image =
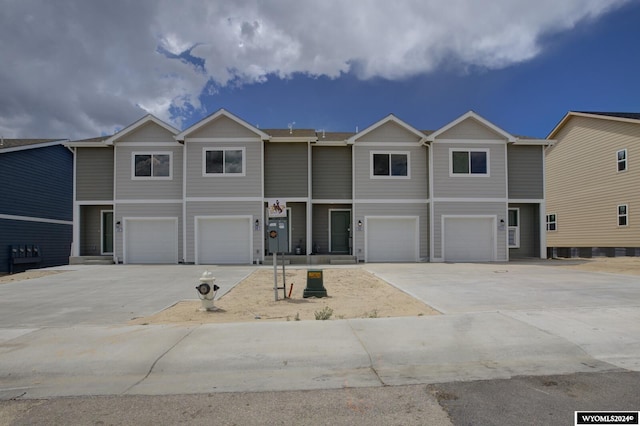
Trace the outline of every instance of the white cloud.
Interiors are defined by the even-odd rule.
[[[375,77],[398,79],[435,70],[446,62],[491,69],[504,67],[530,59],[540,53],[540,36],[570,29],[582,20],[595,18],[623,4],[627,0],[536,0],[497,0],[490,2],[471,0],[362,0],[347,2],[340,0],[307,1],[303,0],[222,0],[214,2],[160,0],[90,2],[75,0],[29,0],[9,1],[0,8],[0,54],[3,64],[0,70],[0,131],[19,137],[85,137],[111,132],[134,121],[147,111],[169,121],[174,111],[201,109],[198,97],[211,81],[220,87],[229,84],[263,83],[270,78],[285,78],[295,73],[335,78],[350,71],[363,79]],[[192,56],[204,59],[204,70],[176,56],[191,49]],[[179,113],[171,124],[181,126]]]

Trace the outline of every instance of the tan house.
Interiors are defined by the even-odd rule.
[[[546,150],[546,199],[547,243],[549,256],[574,257],[640,255],[640,113],[578,112],[568,112],[547,137],[557,141]]]

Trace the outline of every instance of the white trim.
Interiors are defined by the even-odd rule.
[[[351,229],[352,213],[351,209],[338,208],[336,209],[328,209],[328,252],[332,254],[332,244],[331,246],[332,241],[331,236],[332,232],[331,221],[331,213],[338,211],[348,211],[350,216],[349,221],[350,223],[348,231],[348,237],[351,238]],[[350,251],[351,247],[347,247],[347,255]]]
[[[168,131],[175,136],[179,131],[151,114],[146,115],[132,124],[123,129],[122,129],[103,142],[107,145],[113,145],[115,141],[121,138],[149,122],[152,122],[163,128]]]
[[[555,140],[543,139],[523,139],[517,138],[515,142],[513,142],[513,145],[523,146],[524,145],[533,145],[531,146],[539,145],[545,147],[543,146],[553,145],[555,142]]]
[[[173,151],[162,151],[150,150],[148,151],[133,151],[131,154],[131,180],[142,181],[158,181],[173,180]],[[158,155],[169,155],[169,176],[153,176],[153,156]],[[135,159],[136,156],[141,156],[144,155],[148,155],[152,156],[151,167],[151,176],[136,176],[135,173],[136,172]]]
[[[399,119],[392,114],[390,114],[368,127],[347,139],[348,143],[352,144],[360,138],[368,133],[385,124],[389,122],[393,122],[416,136],[420,138],[420,144],[426,139],[426,135],[418,130],[412,126]]]
[[[475,177],[483,178],[490,177],[490,148],[464,148],[449,148],[449,154],[448,158],[449,162],[449,177],[458,178],[477,178]],[[469,155],[469,173],[454,173],[453,168],[453,152],[467,152]],[[471,173],[471,152],[484,152],[486,155],[486,173]]]
[[[100,235],[101,255],[113,255],[113,249],[115,246],[115,237],[116,233],[115,224],[115,219],[114,210],[113,209],[109,210],[100,210]],[[104,217],[105,213],[109,213],[109,211],[112,215],[112,252],[104,252],[104,244],[105,240],[104,235]]]
[[[261,150],[260,155],[261,164],[260,162],[260,184],[261,186],[260,191],[261,197],[259,201],[262,207],[261,209],[262,229],[262,238],[260,238],[262,251],[260,256],[260,260],[264,263],[267,248],[266,243],[266,220],[268,217],[267,209],[265,207],[265,181],[264,177],[265,157],[265,141],[261,141],[260,146]]]
[[[182,230],[183,234],[182,261],[183,264],[187,262],[187,209],[186,205],[187,185],[187,161],[188,153],[185,145],[185,148],[183,148],[182,157],[183,162],[182,167]]]
[[[0,154],[8,153],[12,152],[28,150],[31,149],[44,148],[57,145],[63,145],[70,140],[66,139],[62,139],[60,140],[55,140],[55,141],[36,144],[23,145],[9,148],[0,148]]]
[[[370,160],[369,164],[370,168],[370,173],[369,178],[372,179],[394,180],[398,179],[405,180],[411,179],[411,155],[410,151],[382,150],[370,150],[369,153]],[[374,155],[389,155],[389,175],[374,175]],[[392,167],[391,156],[393,155],[405,155],[407,158],[407,166],[406,175],[392,175]]]
[[[427,199],[357,199],[353,200],[353,204],[426,204],[431,201]]]
[[[624,149],[620,149],[616,151],[616,169],[617,173],[627,172],[628,168],[628,151],[625,147]],[[619,152],[624,152],[624,159],[620,160],[618,157]],[[621,163],[623,162],[625,167],[623,170],[619,170],[619,164]]]
[[[508,207],[507,212],[507,249],[515,249],[520,248],[520,225],[521,219],[520,212],[520,208],[516,207]],[[516,215],[517,225],[513,226],[509,225],[509,211],[516,211]],[[512,228],[515,232],[514,245],[509,245],[509,233]]]
[[[558,228],[558,215],[555,213],[551,212],[551,213],[546,214],[545,219],[546,228],[546,232],[556,232]],[[555,225],[555,229],[549,229],[549,224],[553,224]],[[554,221],[550,221],[550,216],[554,216],[555,220]]]
[[[74,204],[81,205],[112,205],[114,204],[114,200],[79,200],[74,202],[76,203]]]
[[[119,200],[114,200],[113,204],[176,204],[184,202],[182,199],[121,199]]]
[[[186,138],[184,143],[233,143],[256,143],[264,141],[260,137],[228,137],[224,138],[216,137],[212,137],[210,138]]]
[[[349,199],[312,199],[311,202],[313,204],[352,204],[353,200]]]
[[[468,119],[474,119],[479,122],[486,127],[502,136],[510,142],[517,141],[515,137],[482,117],[476,113],[472,111],[467,112],[453,121],[447,124],[441,128],[430,134],[427,138],[428,141],[434,141],[436,137],[442,134],[459,124]]]
[[[627,203],[623,204],[618,204],[616,209],[617,215],[617,226],[620,228],[624,228],[629,227],[629,208]],[[624,225],[620,225],[620,218],[621,218],[624,217],[626,222]],[[625,211],[625,213],[621,215],[619,211],[620,207],[624,207]]]
[[[73,183],[72,187],[73,195],[73,205],[72,218],[73,222],[72,237],[72,242],[71,247],[70,256],[79,256],[80,242],[80,209],[79,205],[76,200],[77,196],[77,148],[71,148],[73,155]]]
[[[299,136],[283,137],[279,136],[277,137],[271,136],[269,141],[273,143],[314,143],[318,141],[317,136]]]
[[[82,141],[75,142],[71,141],[72,142],[67,142],[64,144],[66,147],[73,148],[108,148],[111,146],[106,144],[105,145],[105,141],[98,141],[90,142],[86,141],[82,142]]]
[[[179,218],[174,216],[172,217],[140,217],[131,216],[127,217],[122,217],[122,229],[123,238],[122,236],[123,254],[123,264],[128,264],[127,259],[127,222],[138,221],[149,221],[172,220],[174,221],[175,241],[176,246],[175,249],[175,264],[179,264]],[[116,219],[114,214],[114,223]],[[114,249],[115,252],[115,246]]]
[[[331,141],[321,140],[322,139],[315,141],[311,141],[312,145],[312,147],[324,147],[343,146],[347,146],[348,144],[346,140],[346,139],[342,141]]]
[[[260,138],[266,140],[270,139],[270,136],[238,117],[224,109],[219,109],[218,111],[196,123],[175,136],[175,140],[184,140],[188,134],[193,132],[216,120],[217,119],[222,116],[226,117],[256,134]]]
[[[242,146],[237,147],[202,147],[202,177],[223,177],[227,178],[236,177],[246,177],[246,147]],[[209,151],[223,151],[223,171],[219,173],[206,172],[206,153]],[[226,169],[226,151],[242,151],[242,173],[227,173],[225,169]]]
[[[22,221],[31,222],[46,223],[66,225],[72,225],[75,223],[72,221],[61,220],[35,217],[16,215],[0,214],[0,219]]]
[[[493,242],[492,246],[491,261],[497,261],[497,244],[498,240],[497,225],[497,215],[463,215],[453,214],[447,215],[443,214],[441,217],[441,227],[440,231],[441,245],[441,255],[442,261],[446,261],[445,256],[445,223],[446,219],[492,219],[492,230],[493,234],[492,236]]]
[[[640,120],[630,118],[618,117],[608,115],[596,114],[591,114],[587,112],[579,112],[569,111],[562,119],[553,129],[546,138],[550,138],[558,132],[572,116],[614,121],[631,123],[636,124],[640,123]]]
[[[433,143],[442,144],[463,144],[468,145],[466,144],[473,145],[507,145],[507,142],[505,140],[495,139],[440,139],[433,141]]]
[[[142,147],[151,148],[162,147],[181,148],[182,146],[181,144],[175,141],[171,142],[135,142],[119,142],[117,145],[127,147]]]
[[[434,220],[434,212],[435,208],[433,202],[429,202],[429,218],[428,222],[429,234],[429,259],[432,263],[434,260],[435,238],[434,231],[435,227]],[[428,195],[430,198],[434,196],[434,186],[433,179],[434,173],[433,168],[433,148],[431,145],[425,144],[428,148],[428,164],[429,168],[428,181]]]
[[[261,197],[186,197],[184,201],[187,202],[265,202],[266,200]]]
[[[423,144],[420,142],[359,142],[357,147],[376,147],[381,148],[386,147],[390,148],[397,147],[421,147]]]
[[[247,220],[249,228],[249,235],[251,236],[249,239],[249,263],[252,263],[254,258],[253,255],[253,222],[254,220],[253,215],[199,215],[194,217],[194,263],[198,266],[200,263],[199,254],[198,250],[199,244],[199,238],[200,234],[199,229],[199,220],[212,220],[243,219]]]
[[[287,204],[288,203],[290,202],[305,203],[309,201],[309,198],[305,197],[295,197],[291,198],[287,197],[273,197],[269,198],[266,198],[260,201],[268,202],[270,199],[274,198],[278,198],[281,200],[285,200]]]
[[[540,259],[547,259],[547,243],[546,220],[546,188],[547,184],[546,171],[546,153],[547,147],[541,147],[542,165],[542,177],[543,183],[542,187],[543,191],[543,200],[540,201],[539,208],[539,226],[540,242]]]
[[[371,215],[369,216],[364,216],[364,258],[365,262],[368,262],[368,243],[369,223],[369,219],[373,219],[374,221],[377,219],[402,219],[406,220],[411,219],[415,221],[415,242],[414,251],[415,257],[414,262],[418,262],[420,258],[420,220],[419,216],[411,215],[407,215],[403,216],[399,215]]]
[[[306,227],[306,231],[305,242],[308,243],[312,238],[313,233],[312,230],[313,221],[312,204],[313,180],[313,170],[312,151],[312,147],[311,142],[307,142],[307,181],[308,185],[307,190],[308,197],[305,205]],[[305,251],[306,254],[310,252]]]
[[[505,203],[509,201],[505,198],[463,198],[440,197],[431,199],[434,202],[465,202],[492,203]]]
[[[512,198],[508,199],[508,203],[512,203],[531,204],[539,204],[544,202],[546,200],[542,199],[510,199]]]

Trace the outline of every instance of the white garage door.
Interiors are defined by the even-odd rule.
[[[444,227],[444,260],[452,262],[461,262],[490,261],[495,260],[494,225],[494,219],[490,217],[476,217],[454,218],[445,218]]]
[[[416,217],[402,218],[380,218],[370,217],[366,219],[367,239],[367,246],[366,261],[371,262],[413,262],[418,261],[418,221]]]
[[[252,245],[251,218],[237,218],[197,218],[196,234],[196,264],[248,264],[252,263],[251,255]]]
[[[128,219],[124,218],[125,232],[124,262],[131,264],[173,264],[178,263],[178,222],[176,218],[140,219]]]

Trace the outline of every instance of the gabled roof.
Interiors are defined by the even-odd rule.
[[[578,111],[569,111],[552,130],[546,138],[552,138],[566,123],[570,118],[575,116],[617,121],[635,123],[640,124],[640,113],[616,112],[600,112]]]
[[[270,139],[270,136],[264,132],[224,109],[219,109],[219,110],[207,117],[201,120],[173,137],[179,141],[183,141],[189,134],[199,129],[222,116],[226,117],[255,133],[264,140]]]
[[[460,123],[470,118],[472,118],[478,121],[483,125],[502,136],[510,142],[515,142],[516,138],[511,134],[496,126],[473,111],[468,111],[468,112],[459,117],[441,128],[430,134],[427,138],[428,141],[433,141],[440,135],[449,130]]]
[[[147,114],[147,115],[125,128],[119,131],[104,141],[108,145],[113,145],[114,141],[130,133],[151,122],[156,124],[168,131],[174,135],[178,134],[178,130],[169,125],[151,114]]]
[[[68,139],[10,139],[0,138],[0,153],[12,152],[30,149],[40,148],[62,144],[68,141]]]
[[[397,118],[394,114],[390,114],[368,127],[352,136],[347,139],[347,143],[354,143],[358,139],[370,132],[383,125],[390,122],[394,123],[420,138],[422,142],[426,139],[426,135],[412,126]]]

